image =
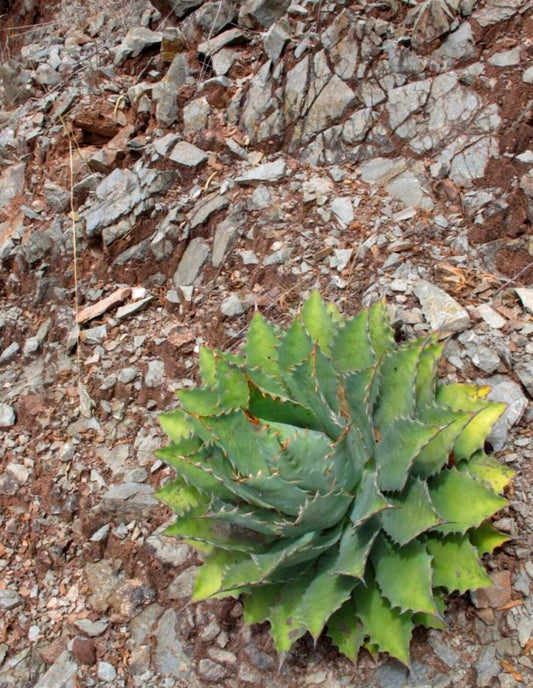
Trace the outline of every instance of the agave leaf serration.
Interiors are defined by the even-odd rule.
[[[203,386],[179,392],[180,407],[161,416],[161,424],[171,443],[157,455],[176,469],[177,477],[159,490],[158,497],[178,514],[168,533],[194,543],[206,556],[197,576],[192,599],[243,595],[246,623],[269,621],[276,649],[284,653],[307,631],[316,638],[325,630],[342,652],[354,661],[362,645],[383,650],[408,665],[411,631],[417,624],[441,628],[444,594],[491,584],[479,558],[506,540],[486,521],[507,503],[500,494],[513,473],[483,452],[485,438],[505,405],[485,400],[488,389],[464,384],[439,384],[436,376],[443,346],[433,338],[396,344],[384,302],[379,302],[347,321],[315,291],[287,330],[281,330],[257,313],[250,325],[242,355],[202,349],[199,356]]]

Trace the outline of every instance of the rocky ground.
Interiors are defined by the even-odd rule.
[[[76,686],[261,687],[462,688],[533,685],[532,506],[533,336],[533,10],[531,0],[328,1],[137,0],[57,2],[0,1],[0,343],[0,687],[72,688]],[[280,667],[265,627],[244,628],[238,601],[188,603],[198,558],[188,546],[161,535],[170,515],[151,494],[171,473],[153,454],[163,441],[157,414],[173,405],[175,390],[195,384],[198,345],[238,348],[255,309],[281,324],[289,319],[314,286],[348,313],[384,296],[400,338],[440,329],[450,334],[441,376],[492,385],[490,397],[510,404],[489,439],[495,453],[518,471],[497,526],[513,538],[486,562],[496,586],[450,602],[447,631],[415,634],[410,671],[384,657],[363,656],[355,668],[325,641],[301,640]]]

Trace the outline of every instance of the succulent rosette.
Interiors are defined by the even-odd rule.
[[[205,556],[195,581],[193,600],[242,595],[246,623],[269,622],[276,649],[283,654],[308,631],[316,640],[324,630],[343,654],[355,661],[361,647],[387,652],[407,665],[412,631],[416,625],[442,628],[445,595],[492,584],[480,559],[508,539],[492,527],[488,520],[507,503],[501,494],[513,473],[484,452],[485,438],[506,406],[485,399],[490,388],[464,384],[439,384],[436,374],[444,346],[435,337],[397,343],[383,301],[347,320],[314,291],[288,329],[282,330],[256,313],[250,325],[241,355],[201,348],[199,363],[203,385],[178,392],[180,408],[161,415],[161,424],[171,443],[157,454],[178,473],[158,491],[158,498],[173,509],[178,517],[166,532],[194,544]]]

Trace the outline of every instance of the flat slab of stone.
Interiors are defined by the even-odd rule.
[[[208,244],[201,238],[197,237],[190,241],[183,255],[176,271],[173,277],[173,282],[176,287],[191,285],[197,277],[201,268],[209,255],[210,250]]]
[[[262,182],[266,183],[279,181],[287,175],[287,165],[283,159],[278,159],[276,161],[259,165],[249,170],[235,179],[236,182],[243,185],[252,184],[258,182]]]
[[[169,156],[170,159],[181,165],[189,167],[195,167],[206,161],[209,157],[206,152],[194,145],[187,142],[181,141],[176,144]]]
[[[422,310],[426,320],[434,332],[440,332],[445,336],[452,332],[461,332],[469,326],[470,322],[470,317],[468,313],[459,303],[443,290],[429,282],[425,280],[420,280],[414,285],[413,290],[421,304]]]

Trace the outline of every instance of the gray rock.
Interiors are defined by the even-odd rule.
[[[139,373],[138,369],[134,367],[127,367],[120,370],[118,376],[118,380],[123,384],[128,384],[132,382],[136,378]]]
[[[210,250],[208,244],[202,238],[198,237],[190,241],[181,259],[177,269],[173,277],[173,282],[176,288],[191,285],[196,279],[202,267],[209,255]]]
[[[477,51],[473,35],[471,26],[469,22],[462,22],[458,28],[447,36],[440,48],[433,52],[433,57],[442,58],[450,67],[457,62],[471,59],[476,57]]]
[[[81,632],[86,636],[91,637],[96,637],[100,636],[107,630],[109,623],[108,621],[99,620],[94,622],[89,619],[79,619],[74,622],[74,626]]]
[[[533,84],[533,66],[531,66],[524,71],[522,77],[522,81],[527,84]]]
[[[97,667],[97,675],[99,679],[104,681],[108,683],[115,681],[117,673],[113,665],[107,662],[103,661],[99,661]]]
[[[115,315],[118,320],[122,320],[126,319],[131,316],[142,311],[154,300],[154,296],[149,295],[144,298],[136,300],[129,304],[127,304],[118,308]]]
[[[518,362],[513,367],[513,369],[520,381],[527,391],[530,397],[533,398],[533,362],[531,359]]]
[[[107,336],[107,329],[106,325],[100,325],[80,332],[80,340],[90,345],[97,345],[102,344],[106,340]]]
[[[4,349],[0,355],[0,365],[4,365],[12,361],[16,357],[20,350],[20,346],[17,342],[13,342]]]
[[[220,307],[222,314],[229,318],[237,317],[245,312],[245,307],[237,294],[233,293],[225,299],[222,303]]]
[[[520,181],[520,187],[524,193],[526,197],[527,203],[527,210],[530,221],[533,221],[533,170],[530,170],[529,172],[521,176]]]
[[[99,203],[91,205],[84,215],[86,222],[86,230],[89,237],[97,235],[103,228],[113,224],[122,216],[131,212],[146,196],[141,188],[137,175],[129,169],[122,170],[117,168],[100,182],[95,191]]]
[[[0,176],[0,208],[4,207],[13,198],[18,194],[22,194],[24,187],[25,163],[19,163],[6,168]]]
[[[241,5],[239,12],[239,24],[247,28],[267,28],[271,25],[285,13],[290,4],[291,0],[245,0]]]
[[[388,158],[376,157],[362,164],[360,168],[363,181],[380,185],[384,185],[388,193],[402,202],[408,207],[419,207],[426,210],[431,210],[435,204],[426,191],[427,179],[423,166],[419,161],[411,162],[404,158]]]
[[[164,675],[168,675],[180,679],[187,679],[192,671],[190,658],[186,653],[186,648],[178,635],[177,626],[177,612],[172,609],[167,609],[154,628],[153,635],[156,644],[153,656],[153,665],[155,670]]]
[[[459,332],[464,330],[470,325],[470,317],[467,311],[449,295],[445,291],[425,280],[419,280],[413,287],[414,292],[421,304],[422,310],[426,319],[433,331],[439,331],[444,335],[450,332]]]
[[[190,229],[193,229],[200,225],[205,224],[212,214],[228,207],[230,202],[227,197],[216,192],[200,199],[194,206],[189,215],[189,219]]]
[[[183,109],[183,113],[184,133],[188,133],[205,130],[207,122],[211,109],[206,97],[200,97],[187,104]]]
[[[178,113],[178,96],[176,86],[171,82],[164,79],[153,86],[152,92],[154,101],[156,102],[156,110],[155,114],[157,123],[165,127],[170,127],[176,120]]]
[[[240,29],[232,28],[212,37],[198,45],[198,53],[205,55],[213,56],[227,45],[237,42],[241,42],[246,39],[246,35]]]
[[[186,562],[190,554],[190,547],[184,543],[180,543],[176,538],[168,537],[160,533],[156,533],[148,537],[145,541],[146,546],[155,557],[163,563],[173,566],[180,566]]]
[[[468,352],[472,361],[477,368],[489,374],[495,373],[499,367],[500,363],[500,359],[496,351],[495,351],[489,347],[482,345],[483,346],[476,347],[472,350]]]
[[[340,222],[346,227],[352,223],[354,219],[354,211],[352,202],[350,198],[335,198],[331,203],[331,209]]]
[[[198,672],[205,680],[217,682],[224,678],[227,674],[227,670],[221,665],[209,659],[205,658],[199,661],[198,666]]]
[[[494,66],[501,67],[506,67],[518,65],[520,62],[520,46],[516,46],[518,47],[508,50],[499,52],[494,54],[488,59],[488,63]]]
[[[477,679],[476,686],[483,688],[492,684],[492,679],[498,676],[501,670],[501,668],[494,645],[489,645],[481,650],[480,654],[474,665],[477,672]]]
[[[23,598],[15,591],[9,589],[0,590],[0,609],[7,611],[16,607],[23,603]]]
[[[228,220],[218,225],[216,229],[213,241],[212,260],[213,267],[219,267],[221,264],[227,251],[230,249],[237,234],[237,228]]]
[[[453,18],[453,14],[450,8],[444,0],[425,0],[417,11],[417,16],[413,28],[413,44],[415,49],[430,44],[437,39],[446,34],[450,30]]]
[[[164,136],[156,140],[153,145],[155,150],[159,155],[163,156],[167,156],[169,152],[175,145],[180,138],[178,134],[169,133]]]
[[[145,49],[153,45],[161,42],[162,38],[161,32],[156,32],[144,27],[138,26],[129,30],[122,42],[115,50],[114,65],[120,65],[129,57],[136,57]]]
[[[490,26],[508,20],[516,14],[522,4],[522,0],[487,0],[482,8],[478,9],[472,14],[472,18],[483,27]]]
[[[15,409],[11,406],[5,403],[0,402],[0,428],[9,428],[15,425],[16,421],[16,416]]]
[[[102,500],[104,508],[126,521],[130,518],[147,518],[149,513],[160,506],[158,501],[152,496],[154,491],[153,487],[147,484],[141,483],[128,482],[113,486],[103,495]]]
[[[287,166],[284,160],[280,158],[276,161],[259,165],[249,170],[235,179],[236,182],[243,185],[252,184],[259,182],[275,182],[280,180],[287,175]]]
[[[153,388],[160,388],[162,385],[165,378],[165,365],[163,360],[152,360],[149,361],[147,370],[144,381],[146,387]]]
[[[515,291],[519,297],[524,307],[531,313],[533,313],[533,288],[517,288]]]
[[[487,304],[480,304],[476,309],[478,313],[489,326],[495,329],[500,329],[504,327],[507,323],[506,319],[493,309]]]
[[[46,258],[52,251],[54,244],[53,240],[48,231],[34,230],[23,247],[21,252],[28,264],[32,266]]]
[[[217,35],[223,28],[231,24],[235,24],[238,16],[238,7],[234,0],[217,0],[210,2],[205,2],[194,14],[195,23],[207,34]]]
[[[193,565],[176,576],[168,588],[167,594],[170,599],[183,599],[190,598],[193,592],[194,585],[197,569]]]
[[[174,14],[176,17],[181,18],[192,10],[201,5],[204,0],[161,0],[162,4],[167,6],[169,12]]]
[[[72,659],[71,654],[67,651],[62,652],[54,663],[38,681],[34,684],[34,688],[72,688],[78,669],[78,664]]]
[[[493,426],[487,440],[491,444],[495,451],[501,450],[505,445],[507,439],[508,431],[511,427],[518,423],[528,405],[528,401],[522,391],[521,386],[506,376],[497,375],[478,381],[482,385],[486,384],[492,386],[487,398],[494,401],[503,402],[507,404],[507,408]]]
[[[196,146],[186,142],[182,141],[177,144],[169,155],[170,159],[179,164],[188,167],[195,167],[206,161],[209,157],[207,153]]]
[[[279,59],[288,40],[290,40],[290,36],[283,22],[281,21],[272,25],[265,35],[263,37],[263,43],[264,49],[269,59],[276,63]]]

